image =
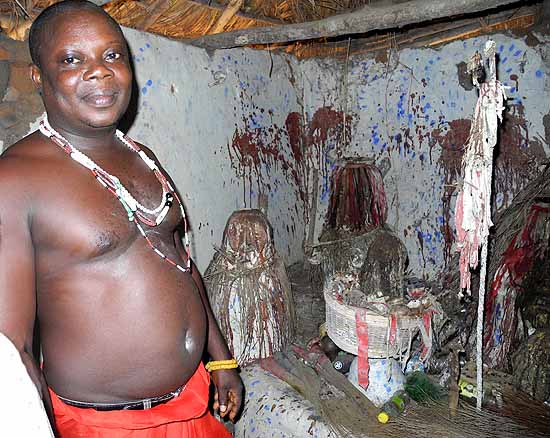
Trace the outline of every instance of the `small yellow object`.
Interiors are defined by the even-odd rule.
[[[469,382],[465,380],[461,379],[459,382],[460,394],[461,395],[468,398],[475,398],[476,396],[476,390],[477,392],[476,386]]]
[[[209,372],[215,371],[218,370],[223,370],[234,369],[238,367],[238,363],[236,359],[229,359],[227,360],[214,361],[210,361],[205,365],[205,369]]]
[[[327,335],[326,323],[322,323],[319,327],[319,334],[320,338],[321,338]]]
[[[388,414],[385,412],[380,412],[377,417],[379,422],[383,424],[386,424],[389,420],[390,419]]]

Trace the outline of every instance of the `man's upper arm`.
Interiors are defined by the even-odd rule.
[[[24,192],[18,190],[25,178],[8,167],[8,163],[3,158],[0,162],[0,331],[10,338],[20,352],[25,351],[30,354],[32,350],[32,339],[36,310],[36,297],[34,259],[34,253],[30,230],[29,211],[29,202]]]

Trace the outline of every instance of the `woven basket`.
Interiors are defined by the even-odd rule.
[[[414,337],[418,332],[421,319],[417,317],[399,316],[397,320],[397,326],[396,341],[388,347],[389,326],[390,322],[389,318],[367,310],[367,318],[369,347],[368,352],[370,358],[398,357],[406,354]],[[355,315],[358,307],[342,304],[335,299],[331,282],[324,292],[326,304],[326,327],[328,335],[339,348],[353,354],[358,355],[358,346]]]

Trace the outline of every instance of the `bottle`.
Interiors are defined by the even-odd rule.
[[[391,398],[381,407],[381,410],[377,417],[379,422],[384,424],[388,422],[390,419],[402,414],[410,403],[410,398],[404,390],[400,390],[393,394]]]
[[[334,369],[338,371],[343,374],[348,373],[352,362],[356,356],[349,353],[340,352],[336,357],[332,363]]]

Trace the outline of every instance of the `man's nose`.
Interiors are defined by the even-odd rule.
[[[99,61],[91,64],[87,70],[84,77],[85,80],[100,79],[104,79],[113,76],[113,71],[103,61]]]

